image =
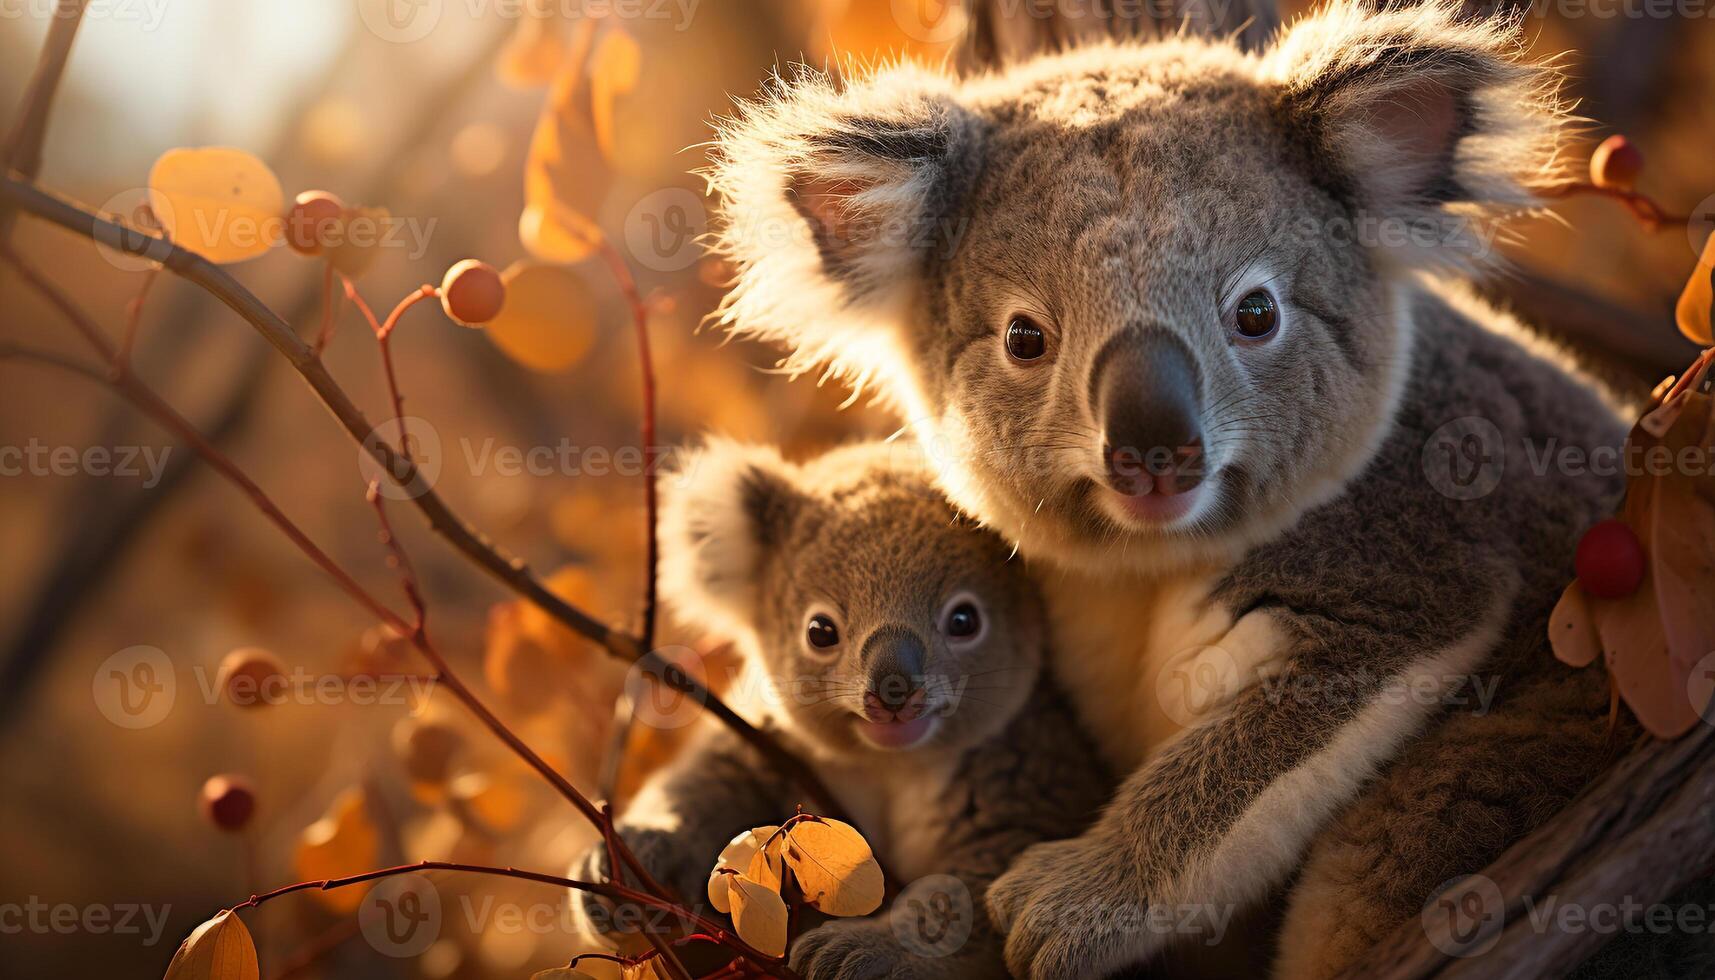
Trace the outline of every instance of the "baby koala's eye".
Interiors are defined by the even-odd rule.
[[[838,628],[831,618],[824,614],[817,614],[810,619],[807,627],[806,638],[811,647],[818,649],[827,649],[837,646],[840,641]]]
[[[954,607],[949,615],[946,628],[949,636],[956,638],[967,638],[975,635],[981,631],[981,618],[977,609],[971,602],[963,602]]]
[[[1235,317],[1237,332],[1244,338],[1253,340],[1265,338],[1276,330],[1279,320],[1279,311],[1275,300],[1269,292],[1259,289],[1251,292],[1244,297],[1237,306]]]
[[[1026,362],[1035,360],[1042,357],[1046,351],[1047,341],[1046,332],[1042,326],[1029,316],[1021,314],[1014,316],[1009,322],[1006,332],[1005,341],[1008,354],[1017,361]]]

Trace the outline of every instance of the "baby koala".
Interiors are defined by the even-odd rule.
[[[983,893],[1019,852],[1039,841],[1075,836],[1090,822],[1112,786],[1095,750],[1043,673],[1045,626],[1042,604],[1028,575],[999,538],[956,513],[916,462],[914,448],[877,443],[845,447],[795,466],[772,449],[715,441],[663,483],[663,595],[686,624],[732,638],[746,655],[748,674],[729,695],[738,711],[762,718],[829,786],[905,895],[868,918],[830,920],[802,935],[790,949],[791,966],[808,978],[1004,977],[1003,938],[984,917]],[[728,731],[708,721],[697,742],[646,786],[619,822],[619,832],[654,876],[698,905],[718,852],[737,832],[782,821],[808,800]],[[585,874],[606,873],[599,846],[582,864]],[[911,884],[932,875],[923,890],[941,895],[926,901]],[[593,902],[582,911],[596,922],[601,911]]]

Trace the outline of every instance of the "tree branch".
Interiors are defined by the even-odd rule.
[[[12,176],[0,176],[0,204],[38,217],[118,251],[153,259],[176,275],[208,291],[254,327],[285,358],[351,436],[409,495],[432,529],[482,569],[559,622],[691,698],[803,788],[821,812],[837,817],[844,810],[815,773],[771,736],[754,727],[692,677],[629,634],[610,627],[552,593],[522,560],[510,557],[484,535],[462,520],[433,490],[415,464],[394,450],[384,439],[373,438],[374,428],[324,367],[319,357],[284,321],[221,267],[168,241],[112,222]]]
[[[1413,916],[1343,976],[1395,980],[1506,978],[1511,980],[1566,975],[1613,936],[1598,930],[1537,930],[1529,918],[1526,899],[1540,903],[1553,896],[1560,905],[1584,908],[1617,907],[1627,898],[1647,909],[1707,872],[1715,852],[1715,726],[1704,724],[1677,742],[1651,741],[1619,762],[1597,783],[1480,873],[1499,887],[1500,908],[1491,901],[1477,901],[1483,922],[1456,922],[1472,936],[1463,957],[1452,955],[1429,942],[1425,917]]]

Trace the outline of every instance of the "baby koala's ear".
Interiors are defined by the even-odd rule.
[[[1380,243],[1432,249],[1445,245],[1464,252],[1489,245],[1492,235],[1476,242],[1455,216],[1531,205],[1534,187],[1551,179],[1566,111],[1558,95],[1560,76],[1552,67],[1526,62],[1516,20],[1461,18],[1452,0],[1428,0],[1379,12],[1355,2],[1341,2],[1288,28],[1266,62],[1283,87],[1282,113],[1287,126],[1309,135],[1314,149],[1311,165],[1340,176]],[[1447,241],[1435,241],[1436,231],[1447,231]],[[1425,255],[1430,262],[1458,257]]]
[[[721,124],[708,176],[722,203],[714,242],[736,267],[738,277],[720,312],[720,321],[735,332],[778,343],[792,351],[789,368],[831,367],[859,386],[872,379],[875,365],[898,362],[896,329],[906,317],[928,262],[956,246],[961,232],[954,214],[973,167],[978,129],[975,117],[956,100],[953,81],[907,62],[841,87],[806,68],[790,79],[777,79],[759,100],[741,106],[738,116]]]
[[[793,482],[794,469],[773,447],[746,445],[726,440],[710,440],[707,446],[683,457],[676,471],[660,477],[661,512],[658,535],[663,598],[682,622],[699,629],[712,629],[731,639],[751,630],[756,614],[758,579],[763,562],[781,542],[801,497]]]

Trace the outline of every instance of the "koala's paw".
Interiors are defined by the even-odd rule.
[[[932,975],[922,968],[926,962],[903,947],[890,926],[881,918],[834,919],[805,933],[794,942],[790,950],[789,965],[806,980],[881,980],[895,978],[924,978]]]
[[[668,887],[678,890],[683,901],[693,908],[706,903],[704,888],[708,871],[713,866],[714,856],[693,854],[678,836],[663,831],[628,828],[621,825],[616,832],[652,877]],[[604,938],[611,941],[617,937],[638,934],[647,928],[667,926],[666,922],[654,922],[664,913],[636,906],[617,906],[607,899],[589,892],[579,892],[573,904],[578,927],[588,938]],[[573,865],[570,876],[584,881],[601,882],[610,880],[611,870],[605,845],[598,840]]]
[[[1153,952],[1145,926],[1148,903],[1139,896],[1137,881],[1121,851],[1097,839],[1082,838],[1035,845],[1024,852],[989,889],[985,898],[991,921],[1006,934],[1005,957],[1012,976],[1034,980],[1075,980],[1106,975]]]

